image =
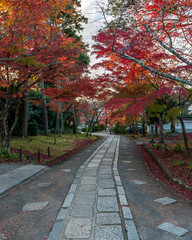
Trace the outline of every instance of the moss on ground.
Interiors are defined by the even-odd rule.
[[[48,150],[48,146],[50,149],[50,155],[53,156],[59,156],[71,151],[77,147],[79,143],[84,141],[88,139],[93,140],[97,139],[97,137],[95,136],[91,136],[87,138],[85,135],[78,135],[78,136],[77,140],[75,134],[65,134],[60,137],[56,135],[56,144],[54,144],[54,137],[53,135],[43,136],[34,136],[28,137],[24,139],[18,138],[13,138],[11,141],[11,148],[18,149],[22,148],[23,150],[27,151],[32,154],[37,152],[39,149],[42,154],[47,154]]]

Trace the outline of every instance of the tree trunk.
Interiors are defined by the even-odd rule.
[[[142,119],[142,136],[145,137],[145,121],[146,120]]]
[[[73,110],[74,124],[74,128],[76,136],[76,139],[78,137],[77,126],[77,121],[75,112],[75,108],[73,105]]]
[[[44,135],[47,135],[49,133],[48,126],[48,115],[45,96],[43,93],[43,91],[41,91],[41,95],[42,99],[41,102],[42,102],[43,118],[44,122],[43,120],[44,124]],[[41,90],[45,89],[44,88],[44,83],[42,80],[40,83]]]
[[[61,137],[61,136],[64,131],[64,122],[63,113],[61,113],[60,118],[60,126],[59,133],[59,137]]]
[[[67,117],[67,115],[68,111],[67,111],[62,114],[64,114],[63,123],[63,134],[65,131],[65,124]]]
[[[189,156],[191,155],[189,148],[188,141],[187,137],[184,123],[182,117],[178,117],[180,121],[182,127],[182,131],[184,140],[185,150],[186,151],[186,155]]]
[[[158,131],[157,124],[155,124],[155,136],[157,136],[158,135]]]
[[[87,130],[86,137],[88,137],[90,129],[90,124],[89,122]]]
[[[106,117],[105,122],[105,131],[107,131],[108,119]]]
[[[159,116],[159,143],[164,143],[163,134],[163,122],[161,116]]]
[[[93,128],[95,125],[93,122],[90,127],[89,134],[91,137]]]
[[[57,112],[56,119],[55,132],[55,134],[59,134],[59,129],[60,129],[59,125],[60,121],[60,116],[59,112]]]
[[[175,131],[175,124],[173,120],[171,120],[171,132],[174,133]]]
[[[28,92],[27,90],[24,94],[23,100],[23,104],[22,117],[22,130],[21,134],[23,138],[28,136]]]

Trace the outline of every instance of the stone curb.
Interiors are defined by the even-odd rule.
[[[9,190],[13,189],[19,185],[36,176],[49,169],[47,166],[37,165],[32,164],[28,164],[28,165],[20,167],[14,170],[0,176],[0,197],[4,196]]]
[[[143,144],[144,147],[148,154],[152,155],[151,156],[154,160],[161,168],[166,174],[169,179],[174,182],[191,191],[192,191],[192,187],[191,187],[187,185],[183,182],[180,180],[176,178],[173,178],[172,175],[168,169],[161,163],[160,159],[156,157],[156,155],[145,145],[147,144]]]
[[[118,196],[120,204],[120,208],[122,215],[122,217],[123,221],[127,236],[127,239],[134,240],[139,240],[140,238],[135,225],[133,218],[125,193],[124,188],[121,181],[120,176],[118,171],[117,166],[119,155],[119,150],[120,138],[118,138],[118,142],[117,143],[115,157],[113,165],[113,172],[115,176],[116,191],[118,192]]]

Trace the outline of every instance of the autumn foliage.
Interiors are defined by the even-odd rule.
[[[27,101],[28,92],[32,90],[42,91],[43,96],[49,97],[52,106],[57,105],[57,102],[68,101],[79,96],[80,92],[75,91],[75,89],[83,90],[83,80],[81,80],[81,75],[85,70],[85,66],[80,60],[80,56],[87,53],[85,44],[75,35],[75,31],[82,30],[82,24],[85,20],[82,15],[79,9],[80,5],[78,1],[70,0],[56,0],[52,1],[38,0],[33,1],[29,0],[24,1],[8,0],[6,1],[0,1],[0,7],[1,11],[0,20],[1,27],[0,34],[0,74],[1,120],[0,126],[1,142],[1,147],[9,147],[9,139],[16,124],[18,119],[20,100]],[[8,124],[8,119],[10,112],[15,112],[15,119],[13,119],[11,127]],[[41,89],[43,85],[39,83],[46,83],[46,88]],[[31,99],[37,104],[42,103],[35,99]]]

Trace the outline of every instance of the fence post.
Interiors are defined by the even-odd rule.
[[[40,160],[40,150],[38,150],[38,163]]]
[[[48,156],[50,156],[50,148],[48,146]]]
[[[20,161],[22,161],[22,148],[20,148]]]

